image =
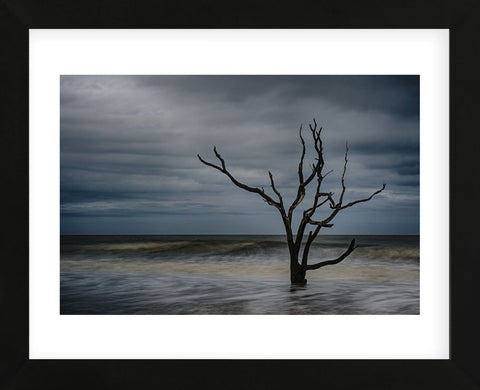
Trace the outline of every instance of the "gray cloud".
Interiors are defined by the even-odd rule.
[[[326,170],[334,169],[324,185],[338,194],[346,141],[349,147],[349,164],[346,178],[349,198],[367,196],[386,182],[387,190],[372,201],[346,211],[343,217],[338,217],[333,233],[419,233],[419,85],[417,76],[61,76],[61,233],[107,234],[132,233],[214,233],[223,232],[282,233],[278,213],[259,198],[234,187],[224,175],[201,164],[196,157],[197,153],[215,163],[212,147],[216,145],[234,176],[250,185],[269,187],[267,170],[271,170],[286,199],[292,200],[296,191],[298,159],[301,151],[298,134],[301,122],[308,150],[305,165],[313,159],[308,124],[314,116],[323,130]]]

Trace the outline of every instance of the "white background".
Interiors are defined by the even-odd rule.
[[[449,38],[448,30],[30,30],[30,359],[69,359],[245,358],[380,359],[445,359],[449,357],[449,226],[448,213],[449,201],[448,90]],[[60,78],[62,74],[359,74],[420,74],[420,139],[420,207],[420,315],[267,315],[126,315],[60,315],[59,198],[59,167]],[[292,329],[297,331],[292,340]]]

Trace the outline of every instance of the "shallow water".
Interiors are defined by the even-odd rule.
[[[291,289],[289,278],[288,251],[283,237],[279,236],[61,236],[60,314],[419,314],[419,255],[418,236],[356,236],[358,248],[342,263],[307,272],[307,286]],[[310,263],[336,257],[347,248],[352,236],[323,236],[311,249]]]

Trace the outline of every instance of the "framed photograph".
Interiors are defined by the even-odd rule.
[[[464,343],[455,343],[455,313],[463,314],[463,305],[455,305],[456,280],[467,280],[476,270],[470,260],[459,272],[454,266],[456,235],[452,233],[452,179],[468,181],[449,174],[455,154],[451,154],[455,108],[451,70],[454,57],[451,25],[433,29],[87,29],[40,29],[33,25],[18,34],[28,39],[28,120],[17,144],[28,141],[28,199],[29,203],[28,276],[28,336],[8,370],[12,383],[41,382],[61,371],[68,376],[83,371],[99,374],[99,379],[81,379],[82,385],[100,386],[110,380],[119,385],[122,366],[132,371],[124,385],[147,372],[142,384],[176,383],[163,375],[185,363],[198,382],[220,367],[226,375],[234,375],[240,366],[251,372],[264,369],[257,383],[265,385],[275,373],[298,370],[310,384],[315,378],[307,372],[326,372],[327,383],[334,383],[340,371],[360,376],[361,386],[412,386],[449,382],[464,389],[477,383]],[[457,349],[462,369],[452,364]],[[26,111],[25,99],[12,102]],[[370,382],[373,371],[382,373],[376,382]],[[463,300],[463,283],[456,292]],[[345,379],[344,386],[359,382]]]
[[[215,30],[81,31],[30,30],[30,162],[31,166],[30,353],[35,358],[352,358],[448,358],[448,177],[434,173],[448,171],[448,30],[384,31],[380,42],[377,31],[265,30],[227,30],[220,37]],[[279,341],[293,328],[318,329],[337,337],[305,343],[285,344]],[[116,343],[133,326],[143,329],[142,336]],[[309,47],[323,47],[305,61],[298,61]],[[364,64],[351,58],[358,51],[366,53]],[[175,337],[167,340],[155,337],[159,329]],[[336,340],[342,333],[348,347],[339,349]],[[380,51],[385,55],[371,63],[371,58]],[[130,64],[123,56],[135,50]],[[85,337],[70,337],[74,328]],[[193,322],[197,331],[186,335]],[[187,61],[202,54],[203,61]],[[40,131],[57,125],[57,131]]]

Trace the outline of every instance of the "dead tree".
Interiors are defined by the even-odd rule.
[[[332,171],[323,173],[324,166],[323,149],[321,135],[322,127],[317,131],[317,124],[314,118],[313,125],[309,124],[316,154],[316,162],[312,164],[312,172],[304,178],[303,167],[304,159],[306,151],[305,142],[302,136],[302,126],[300,126],[299,135],[302,147],[302,151],[298,168],[298,175],[299,183],[296,196],[292,204],[286,209],[281,195],[275,185],[272,173],[268,171],[271,187],[278,200],[266,194],[263,188],[251,187],[238,181],[227,169],[225,161],[214,146],[213,150],[221,165],[216,165],[206,161],[199,155],[197,155],[202,163],[218,170],[227,176],[237,186],[247,191],[260,195],[266,203],[278,209],[284,225],[290,257],[290,278],[292,284],[306,284],[305,276],[307,271],[338,263],[345,259],[355,248],[355,239],[352,240],[347,250],[336,259],[323,261],[315,264],[308,264],[308,256],[311,245],[317,236],[321,228],[331,228],[333,225],[332,221],[340,211],[362,202],[366,202],[385,189],[385,184],[379,189],[366,198],[344,203],[344,196],[346,191],[345,176],[348,160],[348,145],[346,145],[344,165],[341,180],[342,189],[337,201],[333,196],[333,192],[326,192],[321,189],[322,180]],[[303,211],[302,217],[295,236],[292,230],[292,219],[294,211],[304,198],[306,193],[306,187],[316,179],[316,186],[311,207]],[[322,205],[328,205],[331,211],[327,217],[319,220],[314,217],[316,212]],[[301,252],[306,228],[311,227],[303,247],[303,252]]]

